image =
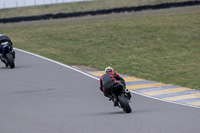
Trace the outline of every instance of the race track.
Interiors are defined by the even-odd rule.
[[[99,81],[95,79],[66,67],[57,64],[53,62],[18,51],[16,51],[16,69],[11,69],[5,68],[1,62],[0,67],[0,133],[200,133],[200,109],[191,107],[164,102],[134,94],[131,105],[133,112],[129,114],[124,114],[120,108],[114,108],[112,103],[108,101],[99,90]]]

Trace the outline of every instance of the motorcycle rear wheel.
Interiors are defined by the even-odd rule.
[[[120,104],[122,108],[125,113],[131,113],[132,110],[124,94],[120,94],[119,96],[118,94],[118,99]]]
[[[8,64],[6,64],[6,66],[9,65],[11,67],[9,68],[14,68],[15,66],[14,60],[12,55],[9,53],[6,54],[6,59]]]

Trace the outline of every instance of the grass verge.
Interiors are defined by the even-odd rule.
[[[31,26],[26,26],[11,28],[1,28],[1,31],[11,37],[15,47],[22,49],[71,65],[84,65],[89,66],[103,70],[107,66],[111,64],[117,72],[128,75],[169,84],[178,85],[196,89],[200,89],[200,70],[199,72],[200,64],[199,52],[200,50],[200,12],[193,13],[178,15],[173,15],[155,16],[139,18],[127,18],[115,19],[97,20],[83,21],[79,22],[41,25]]]

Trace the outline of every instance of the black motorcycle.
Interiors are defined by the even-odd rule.
[[[12,70],[15,66],[15,61],[14,63],[15,59],[15,50],[14,52],[13,47],[9,44],[11,43],[7,43],[3,45],[2,51],[1,60],[6,66],[7,68],[9,65]]]
[[[113,97],[117,99],[116,104],[119,108],[122,108],[125,113],[130,113],[132,110],[129,104],[130,102],[131,95],[129,90],[128,89],[124,89],[122,84],[118,84],[114,85],[111,91],[111,92],[113,96]]]

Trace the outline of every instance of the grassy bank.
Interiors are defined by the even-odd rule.
[[[91,66],[100,70],[104,70],[105,67],[111,64],[115,69],[119,73],[155,81],[176,85],[198,89],[200,89],[200,70],[199,72],[200,64],[199,52],[200,50],[200,12],[196,13],[179,15],[154,16],[134,19],[133,18],[87,21],[68,23],[52,24],[11,28],[2,28],[1,32],[5,33],[12,38],[15,47],[36,53],[70,65],[82,65]]]
[[[150,5],[163,3],[172,2],[179,2],[188,1],[186,0],[161,0],[163,1],[155,0],[113,0],[96,0],[87,2],[67,3],[63,4],[48,5],[36,6],[19,8],[5,9],[1,9],[0,12],[0,18],[6,18],[20,16],[28,16],[46,14],[52,13],[56,13],[65,12],[63,13],[70,12],[87,11],[94,10],[105,9],[121,7],[129,7],[134,6],[145,5],[150,4]]]

